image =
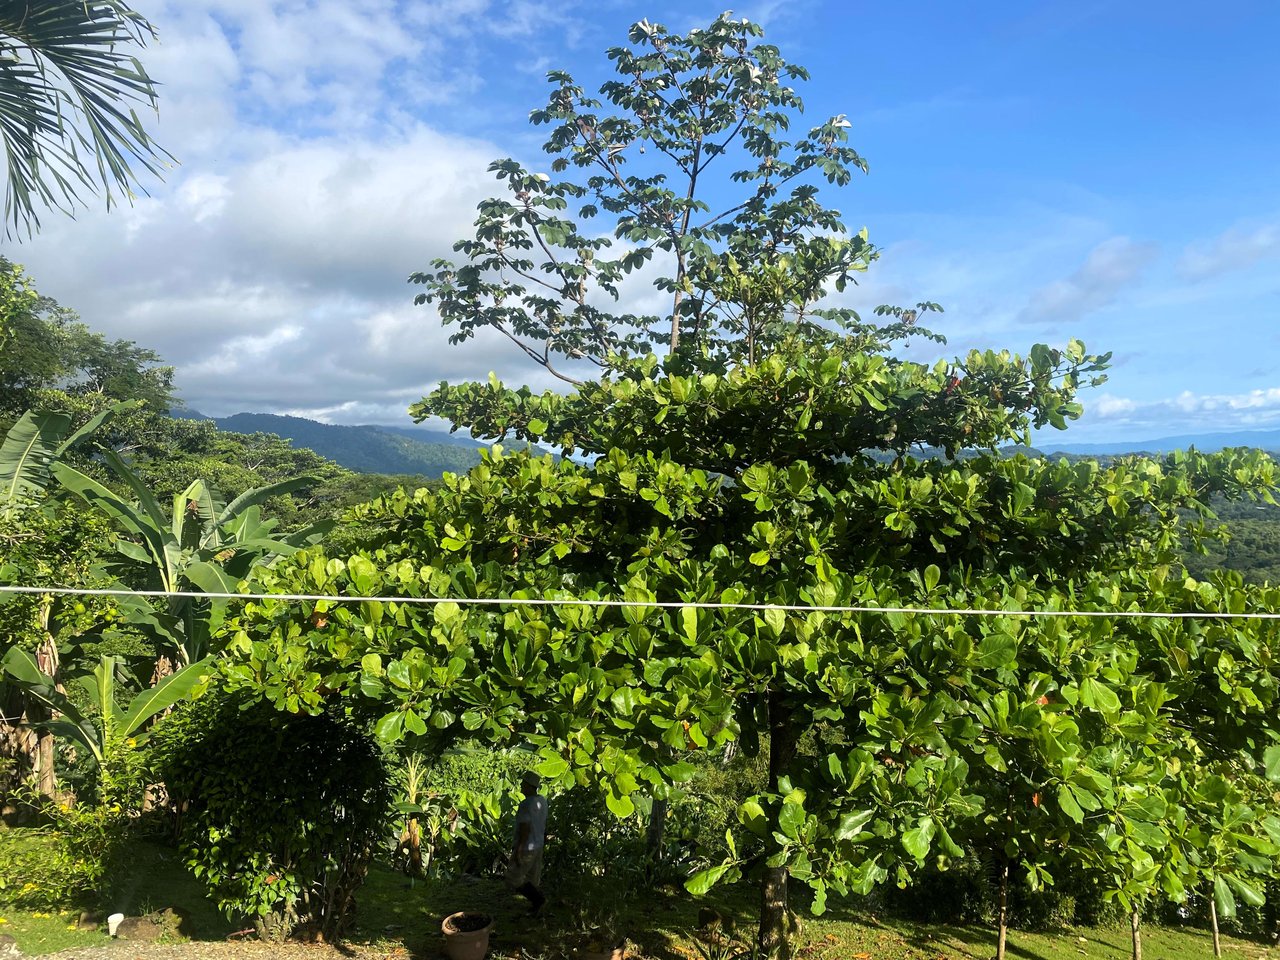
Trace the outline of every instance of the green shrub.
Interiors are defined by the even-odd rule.
[[[189,867],[228,916],[248,916],[265,939],[281,939],[301,928],[330,939],[341,934],[354,914],[354,895],[366,876],[369,860],[385,833],[390,803],[387,770],[375,743],[354,725],[336,716],[285,715],[264,702],[243,704],[219,693],[184,704],[161,724],[151,740],[155,763],[180,814],[180,845]]]
[[[122,853],[127,833],[127,821],[117,808],[85,807],[49,807],[51,825],[39,828],[0,829],[0,901],[25,909],[58,909],[70,905],[97,905],[122,862]]]

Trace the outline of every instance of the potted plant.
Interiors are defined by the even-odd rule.
[[[620,934],[611,920],[591,928],[585,936],[583,944],[576,953],[579,960],[624,960],[626,948],[626,937]]]
[[[493,926],[493,919],[487,914],[460,911],[446,917],[441,924],[445,942],[445,951],[450,960],[482,960],[488,950],[489,939]]]

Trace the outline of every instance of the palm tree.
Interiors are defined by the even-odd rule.
[[[85,193],[104,193],[109,208],[115,202],[117,191],[132,200],[134,187],[143,189],[132,163],[157,176],[170,155],[151,140],[136,113],[135,105],[156,106],[155,85],[137,58],[127,51],[156,36],[151,24],[122,0],[0,0],[0,133],[7,165],[5,237],[24,232],[29,236],[40,226],[38,207],[51,207],[72,215]]]

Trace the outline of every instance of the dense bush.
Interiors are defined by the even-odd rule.
[[[354,894],[363,882],[371,856],[384,835],[390,801],[386,766],[373,741],[350,723],[334,716],[288,715],[262,703],[241,704],[223,694],[211,694],[184,705],[162,723],[152,742],[157,766],[180,817],[180,845],[191,869],[207,886],[219,906],[231,916],[248,916],[264,938],[279,939],[299,930],[328,939],[339,936],[354,914]]]
[[[548,876],[606,876],[613,882],[628,886],[681,883],[699,867],[718,860],[726,854],[725,831],[737,823],[735,810],[741,798],[759,791],[765,775],[761,761],[740,756],[728,764],[721,758],[693,758],[697,771],[683,796],[669,804],[661,849],[656,860],[647,846],[646,828],[651,812],[651,798],[636,793],[637,815],[621,821],[608,810],[601,794],[588,785],[550,794],[546,867]],[[483,875],[501,872],[510,853],[520,777],[536,758],[522,751],[488,751],[473,745],[424,761],[424,774],[417,776],[413,802],[421,828],[424,861],[435,873]],[[406,833],[403,823],[397,832],[402,841]],[[740,844],[750,845],[750,837],[740,839]]]
[[[117,807],[48,807],[49,826],[39,828],[0,829],[0,902],[26,909],[56,909],[72,906],[98,906],[103,899],[109,885],[122,865],[128,823]]]

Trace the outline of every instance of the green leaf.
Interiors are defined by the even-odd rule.
[[[862,832],[864,826],[874,818],[875,812],[874,808],[848,813],[842,816],[833,835],[837,841],[850,840]]]
[[[1264,761],[1265,775],[1269,780],[1276,781],[1280,781],[1280,744],[1273,744],[1264,751]]]
[[[918,822],[917,826],[904,832],[901,839],[902,847],[919,862],[923,861],[929,851],[936,828],[933,818],[925,817]]]
[[[706,894],[733,868],[733,864],[720,864],[697,872],[685,882],[685,887],[688,892],[696,896],[701,896]]]
[[[791,802],[784,802],[778,815],[778,830],[789,839],[796,839],[806,819],[805,811],[800,804]]]
[[[377,739],[385,743],[394,743],[402,739],[405,723],[404,711],[397,710],[382,717],[375,726],[375,735]]]
[[[17,503],[20,498],[42,495],[48,486],[50,478],[50,466],[56,457],[60,443],[70,426],[71,418],[63,413],[38,413],[27,410],[9,430],[0,446],[0,506]]]
[[[932,592],[940,581],[941,577],[941,572],[938,566],[930,563],[925,569],[923,573],[923,580],[926,592]]]
[[[570,768],[569,762],[559,755],[545,756],[535,768],[539,775],[548,780],[556,780],[562,777]]]
[[[619,819],[625,819],[631,816],[635,810],[634,804],[629,795],[617,795],[612,792],[607,793],[605,798],[608,809]]]
[[[1237,911],[1237,904],[1230,888],[1222,876],[1215,876],[1213,883],[1213,894],[1218,913],[1221,918],[1231,918],[1235,916]]]
[[[1093,708],[1105,714],[1114,714],[1120,710],[1120,700],[1114,691],[1108,686],[1090,677],[1083,680],[1080,686],[1081,699],[1085,706]]]
[[[1233,890],[1249,907],[1256,908],[1263,906],[1265,902],[1265,896],[1261,890],[1247,883],[1242,879],[1234,874],[1230,874],[1225,878]]]
[[[1057,797],[1059,808],[1072,820],[1077,824],[1084,823],[1084,814],[1069,785],[1064,784],[1059,787]]]
[[[120,721],[118,733],[122,736],[131,736],[148,720],[187,697],[191,691],[206,675],[213,658],[209,657],[190,665],[164,678],[155,686],[144,690],[134,697]]]

